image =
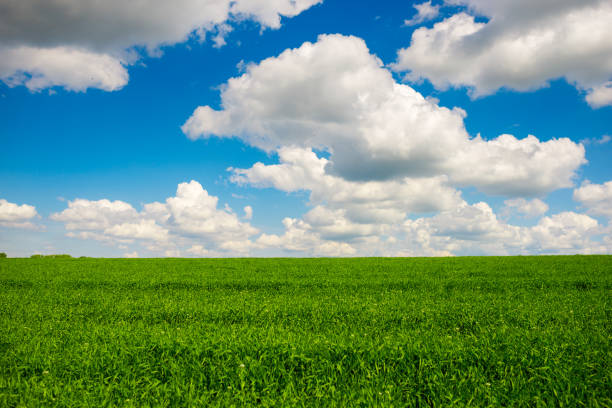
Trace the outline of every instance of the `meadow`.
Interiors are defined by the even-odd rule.
[[[515,406],[612,407],[612,256],[518,257],[306,259],[0,259],[0,407],[211,406]]]

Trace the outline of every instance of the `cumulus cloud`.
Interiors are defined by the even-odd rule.
[[[480,255],[612,253],[612,246],[606,229],[595,220],[587,215],[570,212],[565,212],[542,218],[532,227],[511,225],[499,218],[485,201],[473,204],[462,202],[455,207],[427,217],[407,219],[400,223],[385,224],[357,223],[347,218],[344,210],[316,206],[301,218],[284,218],[283,223],[285,230],[283,234],[260,234],[253,246],[259,249],[283,249],[289,253],[316,256],[433,256]]]
[[[68,208],[60,212],[51,215],[50,219],[64,223],[70,237],[85,239],[93,239],[112,244],[138,242],[152,252],[163,253],[167,256],[178,256],[181,247],[189,247],[198,254],[219,253],[226,251],[237,253],[247,252],[251,244],[248,238],[259,232],[248,223],[240,221],[235,213],[228,207],[218,208],[218,198],[210,195],[197,181],[178,184],[176,196],[168,198],[164,203],[156,202],[145,204],[142,211],[138,211],[129,204],[121,201],[110,201],[106,199],[94,201],[78,199],[68,202]]]
[[[530,217],[534,217],[539,216],[544,214],[548,211],[549,207],[546,203],[539,199],[526,200],[523,198],[513,199],[504,201],[505,207],[508,212],[516,212],[523,215]]]
[[[416,9],[417,13],[410,19],[404,21],[404,24],[408,26],[420,24],[420,23],[431,20],[437,17],[439,13],[440,6],[433,6],[430,0],[423,3],[412,6]]]
[[[482,202],[470,205],[464,202],[452,210],[441,212],[431,217],[408,220],[404,223],[406,234],[404,252],[414,255],[448,255],[466,252],[476,254],[505,254],[509,251],[508,244],[513,248],[520,248],[523,240],[520,233],[520,228],[508,225],[498,219],[488,204]]]
[[[571,213],[542,218],[535,227],[513,226],[498,218],[489,205],[483,202],[471,205],[462,200],[458,187],[474,186],[486,193],[519,198],[505,202],[507,207],[528,216],[540,216],[549,209],[540,199],[525,200],[530,196],[539,196],[556,189],[573,186],[576,169],[585,162],[584,146],[565,138],[542,141],[531,135],[522,139],[507,134],[490,140],[469,136],[464,126],[465,110],[440,107],[435,100],[425,98],[408,85],[397,83],[379,59],[371,54],[362,39],[337,35],[321,35],[316,43],[308,43],[257,63],[246,65],[242,75],[231,79],[221,88],[221,110],[215,110],[208,106],[198,107],[181,129],[192,139],[215,137],[237,137],[249,144],[278,155],[278,164],[256,163],[249,168],[230,168],[230,181],[262,188],[269,187],[289,192],[308,191],[310,210],[300,218],[285,218],[283,234],[262,234],[252,242],[241,241],[255,250],[281,249],[290,253],[327,256],[374,255],[446,255],[468,253],[500,254],[517,253],[564,253],[608,250],[601,240],[602,229],[589,216]],[[555,231],[559,232],[559,240],[554,240]]]
[[[256,245],[260,248],[270,248],[281,249],[298,254],[305,254],[311,256],[351,256],[356,254],[356,249],[346,242],[323,239],[320,233],[307,222],[303,220],[291,218],[286,218],[282,221],[285,228],[285,233],[281,235],[274,235],[263,234],[256,240]]]
[[[310,191],[310,204],[315,206],[300,218],[287,218],[282,221],[286,231],[282,234],[262,234],[255,242],[255,249],[283,249],[291,253],[318,256],[390,255],[415,256],[444,256],[462,254],[588,253],[604,253],[612,251],[612,247],[596,239],[605,232],[594,219],[582,214],[564,213],[542,218],[536,226],[530,228],[511,225],[500,219],[487,203],[482,202],[471,205],[462,200],[459,192],[450,188],[441,179],[391,181],[353,182],[325,173],[326,159],[319,158],[310,149],[284,148],[279,151],[280,164],[268,165],[257,163],[250,169],[233,169],[232,181],[263,187],[272,187],[289,192],[305,189]],[[539,199],[519,199],[506,200],[506,209],[531,217],[536,217],[548,212],[548,205]],[[433,216],[410,219],[411,214],[421,212],[437,213]]]
[[[31,220],[39,216],[34,206],[24,204],[20,205],[9,202],[4,199],[0,199],[0,226],[5,227],[18,228],[33,229],[38,228]]]
[[[347,180],[325,172],[328,160],[317,156],[311,149],[297,148],[281,148],[279,152],[280,164],[268,165],[257,163],[248,169],[232,169],[231,180],[239,184],[248,184],[260,187],[271,187],[288,192],[305,190],[310,191],[310,204],[315,206],[300,219],[286,218],[283,222],[286,232],[281,235],[262,235],[256,242],[256,248],[283,249],[292,253],[300,253],[316,256],[350,256],[360,254],[374,254],[372,240],[378,241],[379,236],[393,233],[409,212],[424,213],[452,208],[461,202],[460,193],[447,185],[445,176],[415,180],[408,178],[397,180],[360,182]],[[361,247],[367,244],[367,250],[357,250],[355,246]]]
[[[83,199],[77,199],[68,202],[68,208],[59,213],[54,213],[49,218],[55,221],[64,222],[67,230],[104,230],[114,225],[121,224],[137,218],[138,212],[129,204],[119,200],[113,201],[105,199],[94,201]]]
[[[83,91],[89,88],[97,88],[109,91],[120,89],[128,82],[128,73],[126,67],[139,58],[134,47],[143,47],[152,55],[157,55],[162,47],[184,42],[192,35],[204,40],[206,33],[214,34],[213,41],[216,46],[222,46],[225,42],[225,35],[231,31],[231,22],[249,19],[257,22],[264,28],[280,28],[282,17],[292,17],[318,3],[322,0],[194,0],[179,0],[171,2],[148,0],[143,1],[47,0],[4,1],[0,6],[0,79],[11,86],[24,85],[34,91],[49,87],[60,86],[70,90]]]
[[[612,105],[612,80],[599,86],[595,86],[589,90],[586,97],[586,101],[594,108],[599,108],[608,105]]]
[[[249,236],[256,234],[258,230],[247,223],[241,222],[228,206],[222,209],[217,208],[218,198],[207,193],[198,182],[192,181],[188,183],[182,183],[178,185],[176,197],[167,198],[165,206],[168,213],[166,224],[173,230],[185,236],[191,236],[204,238],[211,242],[245,241]]]
[[[187,253],[192,255],[196,257],[204,257],[209,256],[210,252],[203,246],[198,244],[197,245],[193,245],[188,249],[186,251]]]
[[[540,220],[536,226],[532,227],[530,231],[535,247],[540,249],[543,252],[557,251],[563,253],[578,253],[582,252],[587,253],[592,252],[594,244],[591,240],[592,236],[603,232],[597,221],[587,215],[570,212],[565,212],[549,217],[545,217]],[[610,252],[611,248],[607,248],[607,252]]]
[[[105,234],[116,237],[131,239],[140,239],[158,241],[167,241],[169,232],[164,228],[156,224],[155,220],[151,219],[143,219],[138,222],[130,222],[114,225],[104,230]]]
[[[583,146],[566,139],[554,139],[543,142],[532,136],[522,139],[509,135],[502,135],[492,141],[469,136],[463,122],[466,112],[459,108],[448,109],[423,96],[409,86],[397,83],[375,55],[370,54],[362,39],[338,35],[321,35],[316,43],[305,42],[300,48],[286,50],[279,55],[248,66],[242,76],[230,79],[222,88],[222,110],[215,110],[207,106],[197,108],[181,129],[192,139],[212,137],[238,137],[252,145],[268,151],[281,151],[285,149],[324,149],[331,155],[324,168],[326,174],[337,176],[345,180],[365,182],[438,177],[444,175],[453,186],[475,186],[487,193],[512,196],[537,195],[563,187],[570,187],[576,169],[585,162]],[[297,180],[276,180],[276,185]]]
[[[91,239],[126,250],[124,256],[135,254],[137,248],[162,256],[236,256],[251,254],[286,254],[300,256],[372,256],[424,255],[437,256],[472,254],[573,253],[612,253],[609,231],[588,215],[568,212],[543,217],[532,227],[510,225],[498,217],[487,203],[468,204],[457,194],[446,205],[419,218],[411,217],[410,203],[404,210],[400,206],[401,199],[391,196],[391,210],[385,208],[386,200],[373,201],[368,193],[361,204],[357,190],[339,201],[311,199],[312,208],[300,218],[287,218],[283,220],[284,232],[279,234],[261,233],[247,222],[243,221],[227,206],[220,208],[217,197],[211,196],[197,181],[179,184],[176,195],[161,202],[147,203],[139,212],[126,202],[104,200],[92,201],[81,199],[68,201],[68,207],[61,212],[53,214],[50,219],[65,223],[68,236],[79,239]],[[32,209],[19,205],[21,215],[3,216],[3,220],[21,220],[32,214]],[[542,206],[539,200],[525,201],[515,200],[509,206],[526,208]],[[594,200],[603,204],[610,200],[600,194]],[[401,188],[401,185],[386,185],[387,188]],[[356,208],[348,205],[354,199]],[[0,209],[7,204],[0,200]],[[339,191],[341,196],[350,192]],[[320,183],[329,182],[321,178]]]
[[[280,163],[275,165],[254,164],[250,169],[231,169],[232,173],[231,180],[239,184],[248,184],[260,187],[273,187],[284,192],[310,191],[310,202],[315,205],[325,203],[330,209],[344,209],[347,217],[355,222],[374,223],[391,223],[403,220],[407,212],[431,212],[451,208],[460,201],[460,193],[447,185],[447,180],[444,176],[416,179],[405,178],[398,180],[376,181],[350,181],[326,172],[329,160],[317,156],[311,149],[285,147],[278,150]]]
[[[442,212],[432,217],[406,221],[404,225],[406,233],[404,253],[429,255],[452,254],[497,254],[501,255],[531,253],[540,254],[611,253],[612,247],[599,239],[605,230],[596,220],[584,214],[565,212],[541,218],[534,227],[513,226],[502,221],[494,213],[488,204],[481,202],[472,205],[464,204],[453,210]]]
[[[586,208],[589,213],[596,215],[602,215],[612,219],[612,180],[602,184],[595,184],[585,181],[579,188],[574,190],[573,196],[574,200],[582,204]]]
[[[473,96],[481,96],[493,93],[500,88],[509,88],[521,91],[533,90],[547,85],[548,81],[562,77],[587,93],[586,100],[594,108],[612,104],[610,81],[612,75],[612,27],[609,23],[612,19],[612,3],[607,0],[563,1],[551,0],[542,1],[516,0],[491,1],[479,0],[446,0],[450,4],[467,6],[467,10],[456,14],[436,24],[431,28],[422,27],[413,32],[409,47],[399,50],[395,70],[406,73],[407,80],[416,81],[426,77],[438,90],[450,87],[469,87]],[[488,22],[477,22],[475,16],[488,17]]]
[[[518,139],[511,135],[504,134],[492,140],[486,141],[478,137],[470,140],[466,148],[455,153],[449,160],[453,165],[449,176],[460,186],[477,186],[481,191],[492,194],[511,196],[535,196],[561,188],[572,187],[576,169],[586,162],[584,147],[567,138],[550,140],[543,142],[531,135],[523,139]]]
[[[73,91],[84,91],[89,87],[112,91],[122,88],[128,81],[128,75],[124,60],[105,53],[97,53],[83,49],[60,46],[49,48],[42,48],[27,46],[13,47],[0,47],[0,78],[10,86],[17,85],[25,85],[29,90],[34,91],[56,86],[61,86]]]

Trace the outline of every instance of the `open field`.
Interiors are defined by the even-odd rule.
[[[0,406],[240,406],[253,404],[281,406],[594,406],[612,406],[612,256],[574,256],[570,257],[504,257],[424,259],[238,259],[216,260],[161,259],[123,260],[85,259],[0,259]]]

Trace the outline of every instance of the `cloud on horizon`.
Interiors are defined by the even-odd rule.
[[[238,254],[247,252],[251,244],[248,238],[259,231],[247,222],[240,221],[238,216],[227,206],[218,209],[218,198],[210,195],[197,181],[178,184],[176,196],[168,198],[164,203],[156,202],[145,204],[139,212],[128,203],[121,201],[76,199],[68,202],[68,208],[49,217],[52,221],[63,222],[69,237],[83,239],[92,239],[114,245],[128,245],[137,242],[151,252],[171,256],[179,256],[181,249],[198,244],[201,253],[218,254],[229,253]]]

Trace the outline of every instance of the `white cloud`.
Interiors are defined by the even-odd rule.
[[[223,209],[217,209],[218,198],[207,193],[198,182],[193,181],[179,184],[176,196],[166,199],[166,206],[169,216],[166,224],[173,231],[183,236],[192,236],[202,238],[212,242],[244,241],[259,231],[247,223],[240,222],[237,216],[227,206]]]
[[[580,253],[587,253],[601,251],[598,249],[593,250],[594,244],[591,240],[591,235],[596,235],[603,232],[598,224],[596,220],[584,214],[579,214],[572,212],[564,212],[553,216],[542,218],[537,225],[531,228],[531,234],[534,242],[533,246],[541,252]],[[612,251],[612,248],[607,248],[607,252]]]
[[[601,137],[597,138],[587,138],[580,141],[581,144],[587,145],[591,144],[598,145],[602,145],[607,143],[611,141],[612,137],[609,135],[602,135]]]
[[[114,225],[104,230],[105,234],[121,238],[136,239],[141,239],[157,241],[166,241],[168,238],[168,230],[156,224],[155,220],[151,219],[142,219],[138,222],[130,222]]]
[[[131,252],[125,253],[123,255],[124,258],[139,258],[139,256],[137,252],[135,251]]]
[[[251,246],[249,238],[259,232],[247,222],[241,222],[229,207],[218,208],[218,198],[210,195],[197,181],[178,184],[176,196],[168,198],[165,203],[156,202],[145,204],[142,211],[135,210],[130,204],[120,201],[110,201],[106,199],[95,201],[80,199],[68,202],[68,208],[59,213],[52,214],[50,219],[64,223],[70,237],[82,239],[92,239],[112,244],[130,244],[137,242],[154,253],[162,253],[166,256],[178,256],[181,247],[190,247],[189,252],[197,251],[196,255],[202,255],[205,247],[215,250],[217,254],[242,253]]]
[[[253,213],[253,211],[252,207],[247,205],[247,206],[244,207],[244,219],[248,220],[252,219]]]
[[[445,89],[450,86],[470,86],[473,97],[490,94],[503,87],[524,91],[536,89],[547,85],[548,81],[561,77],[576,85],[578,89],[587,91],[587,100],[594,108],[612,103],[609,82],[612,77],[612,27],[609,23],[612,19],[612,3],[607,0],[564,1],[551,0],[536,2],[525,0],[516,1],[450,0],[446,3],[465,5],[472,14],[461,12],[435,24],[432,28],[420,28],[414,31],[409,47],[399,50],[395,70],[408,72],[406,78],[412,81],[427,78],[439,89]],[[489,18],[488,22],[476,22],[474,15],[481,15]]]
[[[232,2],[230,12],[239,17],[252,19],[260,23],[262,26],[277,29],[281,27],[281,17],[293,17],[315,5],[323,2],[323,0],[238,0]]]
[[[475,254],[505,254],[512,250],[519,250],[524,243],[520,227],[508,225],[499,220],[487,203],[481,202],[472,205],[464,203],[453,209],[441,212],[432,217],[408,220],[403,224],[407,233],[406,240],[413,252],[428,254],[456,254],[465,251]]]
[[[328,240],[339,241],[347,241],[355,238],[375,235],[376,236],[383,234],[387,227],[384,223],[366,222],[356,222],[346,217],[346,209],[330,209],[320,205],[305,213],[302,220],[308,225],[310,229],[316,230],[320,237]]]
[[[140,58],[134,47],[145,47],[150,55],[159,55],[161,47],[183,42],[194,35],[203,39],[207,32],[216,33],[212,40],[216,46],[223,46],[234,21],[248,19],[258,22],[262,28],[280,28],[282,17],[293,17],[323,0],[178,0],[170,2],[150,0],[139,1],[51,0],[23,0],[5,2],[0,5],[0,79],[11,86],[24,85],[34,91],[53,86],[62,86],[69,90],[83,91],[89,88],[97,88],[109,91],[120,89],[129,81],[126,66]]]
[[[442,211],[433,216],[414,219],[407,219],[403,222],[384,225],[356,223],[348,219],[344,210],[333,210],[318,205],[300,219],[288,218],[283,219],[285,233],[278,235],[261,234],[253,246],[260,249],[281,249],[291,254],[315,256],[428,256],[477,255],[547,254],[612,253],[612,246],[606,229],[599,225],[597,221],[587,215],[567,212],[541,218],[536,225],[529,227],[511,225],[498,218],[487,203],[481,202],[472,205],[462,202],[454,208]]]
[[[509,212],[517,212],[526,216],[533,217],[539,216],[544,214],[548,211],[549,207],[546,203],[539,199],[526,200],[523,198],[513,199],[504,201],[506,208]]]
[[[469,254],[578,253],[612,253],[609,231],[588,215],[566,212],[541,218],[533,227],[513,226],[498,218],[487,203],[467,204],[457,195],[434,215],[410,219],[410,209],[401,209],[399,204],[391,204],[392,217],[385,214],[386,199],[382,196],[378,202],[370,193],[365,195],[360,204],[360,192],[340,192],[340,195],[350,194],[340,201],[334,201],[332,196],[318,202],[311,198],[313,207],[300,218],[285,218],[283,234],[262,234],[248,223],[242,221],[227,207],[219,208],[217,197],[211,196],[195,181],[179,184],[176,195],[163,202],[146,203],[141,211],[136,211],[128,202],[103,200],[91,201],[80,199],[68,202],[68,208],[51,216],[54,220],[64,222],[71,238],[96,240],[125,249],[125,256],[136,252],[135,244],[151,253],[166,256],[239,256],[251,254],[312,256],[425,255],[439,256]],[[537,200],[527,201],[515,200],[508,205],[526,212],[542,206]],[[579,198],[587,193],[599,204],[607,203],[605,194],[590,192],[583,186]],[[391,202],[401,200],[389,194]],[[359,191],[359,183],[352,186]],[[386,188],[399,188],[388,184]],[[603,211],[594,206],[595,212]]]
[[[603,230],[588,216],[571,213],[542,218],[536,227],[513,226],[498,218],[487,203],[466,204],[456,187],[473,186],[487,193],[523,198],[505,202],[514,210],[532,216],[543,215],[549,208],[540,199],[524,200],[524,196],[538,196],[555,189],[572,186],[577,168],[585,162],[583,145],[565,139],[539,140],[534,136],[518,139],[511,135],[502,135],[492,140],[469,136],[464,125],[465,110],[440,107],[435,100],[425,98],[409,86],[398,84],[359,38],[323,34],[315,44],[307,43],[256,64],[247,64],[241,77],[230,79],[221,89],[221,111],[206,106],[197,108],[182,129],[192,139],[212,137],[237,137],[254,146],[278,155],[278,164],[257,163],[246,169],[229,168],[231,181],[262,188],[271,187],[285,192],[308,191],[311,209],[300,218],[285,218],[283,234],[262,234],[254,241],[242,241],[242,246],[255,250],[279,250],[294,254],[321,255],[422,255],[540,253],[604,252],[610,250],[599,239]],[[415,213],[437,213],[432,216],[413,219]],[[559,238],[554,240],[554,231],[559,231]]]
[[[287,218],[283,221],[286,232],[281,236],[263,234],[256,242],[259,248],[283,249],[290,252],[318,256],[349,256],[357,254],[373,254],[374,247],[370,241],[382,235],[393,233],[410,212],[429,212],[453,208],[461,201],[459,192],[446,185],[446,178],[440,177],[414,180],[407,178],[399,180],[359,182],[345,180],[337,176],[326,174],[325,169],[328,159],[320,158],[310,149],[296,148],[281,148],[279,152],[280,164],[268,166],[258,162],[251,169],[232,169],[232,180],[240,184],[250,184],[260,187],[273,187],[286,192],[310,190],[310,204],[315,206],[300,219]],[[363,246],[367,239],[367,250],[356,251],[355,245]],[[379,246],[375,250],[385,250]]]
[[[188,249],[185,251],[188,253],[198,257],[205,257],[209,255],[210,253],[206,248],[205,250],[204,246],[197,244],[198,245],[193,245]]]
[[[76,199],[72,201],[68,201],[68,208],[59,213],[55,213],[50,216],[51,220],[63,222],[67,230],[71,230],[90,231],[95,230],[102,231],[115,225],[130,221],[138,218],[138,212],[129,204],[119,200],[111,201],[104,199],[96,201],[92,201],[84,199]]]
[[[22,46],[11,48],[0,47],[0,79],[11,86],[18,85],[24,85],[32,91],[36,91],[55,86],[61,86],[74,91],[84,91],[88,88],[97,88],[110,91],[122,88],[128,82],[128,75],[124,60],[104,53],[97,53],[77,48],[59,46],[61,47],[44,48]]]
[[[298,254],[305,254],[311,256],[351,256],[356,254],[355,248],[349,244],[345,242],[329,240],[324,240],[318,232],[309,224],[303,220],[290,218],[286,218],[282,221],[285,227],[285,233],[282,235],[274,235],[263,234],[257,239],[256,244],[259,248],[269,248],[280,249]]]
[[[370,54],[362,39],[338,35],[322,35],[315,44],[307,42],[298,48],[286,50],[278,56],[248,66],[242,76],[230,79],[222,89],[222,110],[214,110],[207,106],[197,108],[181,129],[192,139],[212,137],[239,137],[254,146],[279,153],[284,149],[324,149],[331,154],[325,165],[325,173],[354,181],[380,181],[393,179],[447,177],[450,184],[457,186],[475,186],[488,193],[512,196],[537,195],[560,188],[573,186],[574,171],[584,162],[584,147],[567,139],[553,139],[543,143],[533,136],[520,140],[506,134],[489,141],[479,138],[470,138],[462,122],[466,114],[461,108],[448,109],[423,96],[407,85],[398,84],[376,56]],[[276,187],[291,182],[304,183],[295,177],[312,177],[307,172],[284,180],[276,178]],[[265,170],[261,166],[250,173]]]
[[[177,249],[168,249],[164,251],[164,257],[172,257],[176,258],[177,257],[181,257],[181,251]]]
[[[24,204],[20,205],[9,202],[4,199],[0,199],[0,226],[4,227],[34,229],[38,227],[30,221],[38,215],[34,206]]]
[[[607,253],[612,252],[612,246],[597,240],[605,231],[596,220],[586,215],[572,212],[565,212],[541,218],[534,227],[522,227],[510,225],[498,219],[488,204],[482,202],[472,205],[464,204],[453,210],[442,212],[432,217],[406,221],[404,225],[406,233],[403,243],[406,247],[403,252],[414,255],[457,254],[523,254],[527,253],[544,254]]]
[[[491,194],[511,196],[535,196],[561,188],[572,187],[576,169],[586,162],[584,147],[566,138],[549,140],[544,142],[531,135],[523,139],[518,139],[511,135],[503,134],[494,139],[486,141],[478,137],[471,139],[466,148],[455,153],[449,160],[452,165],[449,175],[454,182],[462,186],[477,186],[481,191]]]
[[[608,105],[612,105],[612,80],[599,86],[594,86],[588,93],[586,97],[587,102],[594,108],[599,108]]]
[[[271,187],[288,192],[307,190],[311,192],[310,197],[311,204],[324,204],[331,209],[344,209],[348,217],[356,222],[375,223],[391,223],[403,220],[407,212],[430,212],[454,207],[460,200],[460,194],[454,189],[448,186],[444,176],[418,179],[405,178],[400,180],[376,181],[348,181],[340,177],[326,173],[327,159],[318,157],[311,149],[297,148],[282,148],[278,151],[280,164],[274,165],[255,164],[249,169],[232,169],[233,174],[231,180],[240,184],[249,184],[259,187]]]
[[[587,181],[583,183],[580,187],[574,190],[573,196],[574,200],[578,201],[586,208],[589,213],[596,215],[602,215],[612,219],[612,180],[602,184],[593,184]]]
[[[121,238],[104,234],[103,232],[85,231],[81,231],[69,230],[66,234],[67,237],[84,240],[95,240],[100,242],[106,245],[112,246],[116,246],[120,249],[127,249],[129,244],[134,243],[134,239],[126,238]]]
[[[440,6],[433,6],[430,1],[428,1],[423,3],[412,6],[416,9],[417,13],[411,19],[403,21],[406,26],[416,25],[423,22],[432,20],[438,16],[439,12]]]

